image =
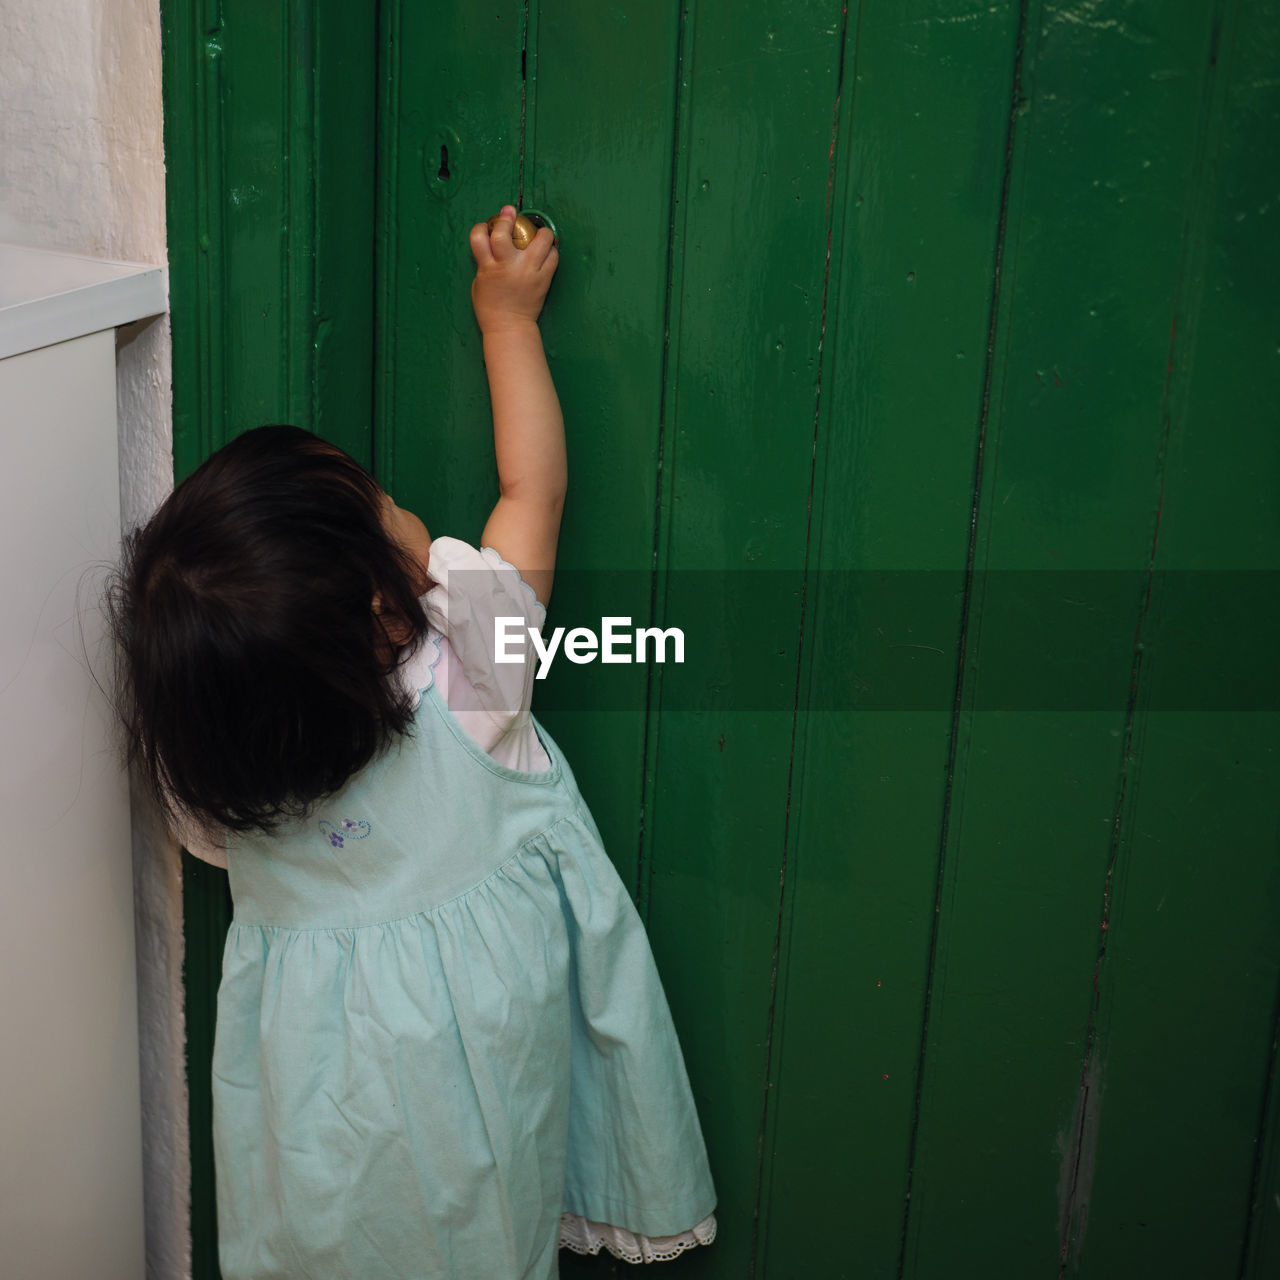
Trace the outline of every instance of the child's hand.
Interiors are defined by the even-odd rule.
[[[470,247],[478,267],[472,287],[473,309],[482,332],[487,335],[536,323],[558,263],[558,252],[551,229],[541,227],[532,242],[523,250],[517,249],[511,237],[517,210],[509,205],[502,208],[491,235],[485,222],[477,223],[470,232]]]

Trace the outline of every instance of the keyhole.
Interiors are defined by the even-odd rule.
[[[448,165],[448,153],[447,146],[442,145],[440,149],[440,166],[438,170],[437,177],[442,181],[448,181],[452,177]]]

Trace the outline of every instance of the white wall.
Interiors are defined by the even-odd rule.
[[[0,240],[107,258],[151,263],[166,261],[159,10],[157,0],[4,0],[0,10]],[[121,350],[121,429],[124,436],[122,490],[126,523],[141,516],[167,491],[172,478],[168,322],[154,322]]]
[[[158,263],[166,261],[158,0],[0,0],[0,240],[121,260]],[[169,1279],[190,1274],[187,1135],[180,972],[182,953],[179,865],[174,847],[146,821],[135,819],[134,854],[143,1104],[148,1277]],[[169,328],[167,318],[121,331],[117,351],[121,510],[126,527],[144,518],[172,484]]]

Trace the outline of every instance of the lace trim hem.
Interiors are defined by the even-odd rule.
[[[559,1244],[575,1253],[597,1255],[602,1247],[621,1260],[633,1263],[671,1260],[691,1248],[712,1243],[716,1237],[717,1224],[713,1213],[690,1229],[672,1236],[652,1237],[637,1234],[620,1227],[587,1219],[578,1214],[562,1213]]]
[[[421,696],[435,681],[435,668],[443,654],[437,636],[444,637],[431,626],[421,636],[419,645],[401,661],[397,674],[405,693],[409,695],[412,704],[415,708],[420,704]],[[430,654],[424,666],[423,661]]]
[[[532,586],[525,581],[518,568],[506,561],[496,549],[490,546],[480,547],[480,552],[489,551],[498,561],[499,565],[510,569],[514,572],[519,584],[528,595],[533,604],[542,611],[544,622],[547,615],[547,608],[538,598]]]

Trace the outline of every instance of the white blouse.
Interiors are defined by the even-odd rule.
[[[470,737],[497,762],[519,771],[545,771],[552,765],[532,726],[531,703],[538,659],[528,629],[541,634],[547,611],[515,567],[505,562],[494,548],[476,549],[456,538],[442,537],[431,541],[428,571],[436,585],[421,599],[431,628],[417,650],[400,669],[403,685],[415,696],[435,682],[445,702]],[[504,652],[521,661],[497,662],[496,619],[506,617]]]

